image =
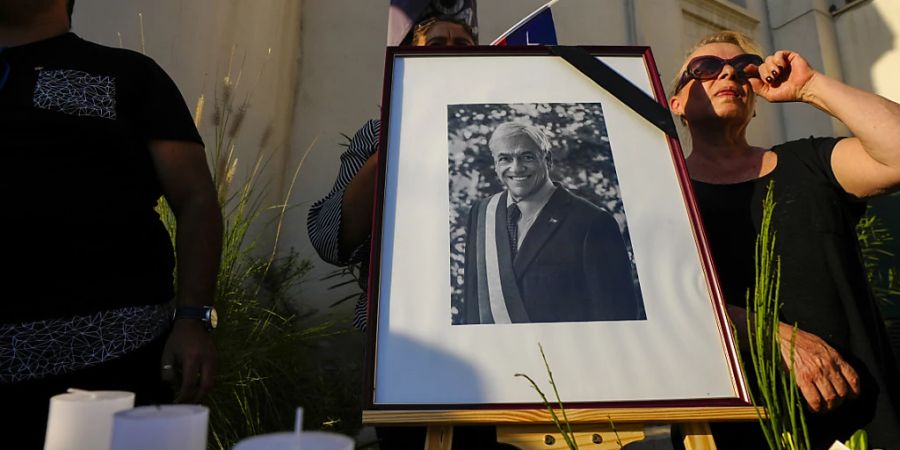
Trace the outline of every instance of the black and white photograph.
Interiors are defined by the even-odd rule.
[[[710,282],[709,260],[688,198],[678,142],[566,61],[541,51],[497,48],[469,55],[435,49],[424,52],[397,50],[391,54],[383,105],[379,178],[372,242],[369,321],[373,354],[371,378],[373,408],[464,408],[474,405],[533,404],[536,399],[532,387],[513,378],[516,373],[540,374],[546,370],[538,346],[545,352],[560,386],[562,401],[574,404],[681,402],[695,406],[724,401],[743,405],[746,400],[716,286]],[[665,99],[650,70],[652,60],[645,48],[597,48],[594,56],[658,102]]]
[[[504,324],[519,323],[642,320],[646,318],[612,154],[600,103],[546,103],[538,104],[468,104],[447,106],[450,243],[451,315],[453,324]]]

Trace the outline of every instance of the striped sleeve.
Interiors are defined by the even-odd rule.
[[[342,266],[361,262],[368,257],[369,241],[368,239],[343,258],[339,254],[338,245],[342,216],[342,200],[345,189],[368,159],[376,152],[377,148],[381,124],[379,120],[370,120],[355,133],[347,149],[341,156],[341,165],[335,184],[327,196],[316,202],[310,208],[307,219],[307,227],[310,240],[317,252],[323,260],[335,265]]]

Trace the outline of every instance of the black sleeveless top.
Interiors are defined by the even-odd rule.
[[[746,307],[748,290],[752,290],[754,277],[754,247],[762,217],[762,201],[771,182],[776,203],[773,218],[776,254],[781,258],[781,284],[782,320],[819,336],[841,353],[861,377],[863,393],[859,399],[846,403],[836,411],[823,415],[811,414],[810,438],[821,443],[816,448],[828,448],[837,437],[843,440],[856,429],[866,427],[872,448],[900,449],[900,375],[879,310],[869,288],[855,231],[856,224],[866,210],[866,203],[842,190],[831,168],[831,154],[837,139],[810,138],[786,143],[772,148],[779,158],[775,170],[758,179],[734,184],[712,184],[694,181],[693,185],[726,301],[732,305]]]

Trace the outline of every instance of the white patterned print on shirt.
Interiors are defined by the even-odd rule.
[[[75,70],[43,70],[39,72],[34,91],[33,101],[34,107],[70,115],[116,119],[116,89],[115,78],[111,76],[95,75],[86,72]]]

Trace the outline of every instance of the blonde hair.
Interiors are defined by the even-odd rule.
[[[670,85],[670,91],[671,95],[677,94],[676,90],[683,74],[684,68],[688,61],[687,57],[694,53],[699,48],[710,44],[721,43],[732,44],[741,48],[743,52],[753,54],[762,55],[762,48],[750,37],[740,32],[728,30],[724,30],[707,35],[697,42],[686,54],[681,70],[678,71]]]

